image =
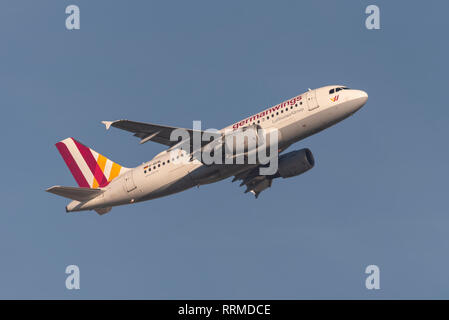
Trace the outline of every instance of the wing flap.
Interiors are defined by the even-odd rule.
[[[259,174],[259,167],[255,167],[257,168],[252,168],[242,172],[236,174],[232,181],[233,182],[238,180],[242,180],[240,186],[246,185],[246,190],[243,192],[246,193],[251,192],[255,197],[257,199],[260,193],[266,189],[271,187],[273,178],[273,176],[264,176]]]

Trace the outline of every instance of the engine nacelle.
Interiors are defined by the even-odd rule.
[[[285,178],[296,176],[301,174],[313,168],[315,163],[314,158],[312,153],[309,149],[305,148],[300,150],[296,150],[285,154],[279,157],[278,169],[277,176]]]
[[[249,126],[237,130],[228,134],[224,135],[224,147],[227,153],[232,155],[241,154],[246,154],[257,149],[260,145],[264,138],[259,136],[258,128],[255,126]]]
[[[211,164],[211,160],[221,160],[221,163],[254,164],[266,164],[273,155],[277,157],[279,148],[278,143],[280,140],[280,132],[276,129],[263,129],[256,125],[244,127],[231,131],[225,131],[219,139],[214,139],[200,150],[203,152],[201,161],[207,165]]]

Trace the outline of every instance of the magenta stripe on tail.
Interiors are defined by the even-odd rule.
[[[92,173],[99,184],[100,187],[105,187],[108,183],[108,182],[101,169],[98,165],[89,148],[83,145],[79,142],[72,138],[72,139],[75,143],[82,156],[86,162]]]
[[[57,142],[56,146],[59,152],[63,158],[65,162],[79,186],[80,187],[84,187],[88,189],[89,185],[82,173],[79,167],[76,163],[69,151],[66,145],[62,142]]]

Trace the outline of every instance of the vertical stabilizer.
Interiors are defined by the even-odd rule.
[[[122,166],[114,162],[72,138],[68,138],[57,143],[56,146],[61,155],[76,181],[81,188],[99,188],[107,186],[113,179],[129,169]]]

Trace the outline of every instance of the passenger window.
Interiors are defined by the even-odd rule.
[[[341,90],[341,88],[336,88],[335,92],[337,92]]]

